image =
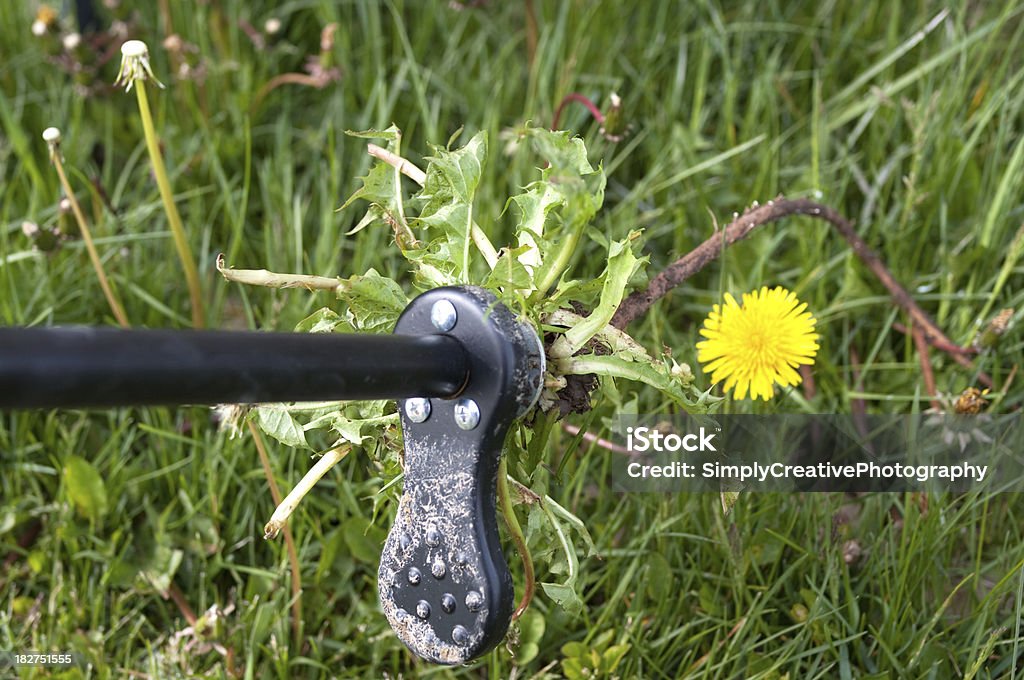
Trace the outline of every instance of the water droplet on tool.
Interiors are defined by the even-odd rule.
[[[403,621],[408,617],[408,612],[403,608],[399,608],[396,612],[396,619],[399,621]]]
[[[465,566],[468,561],[466,554],[462,552],[456,553],[454,558],[456,563],[461,566]]]
[[[408,580],[411,585],[418,585],[421,581],[422,576],[420,571],[415,567],[409,568],[408,576]]]
[[[469,591],[466,596],[465,601],[467,608],[471,611],[477,611],[483,606],[483,597],[478,591]]]
[[[446,570],[445,564],[440,560],[436,560],[431,566],[431,572],[435,578],[440,579],[444,577]]]
[[[417,603],[416,610],[416,614],[419,618],[424,620],[430,617],[430,606],[425,600],[421,600]]]
[[[427,530],[426,535],[426,543],[431,546],[437,546],[440,541],[440,532],[435,528],[432,527]]]
[[[411,544],[412,540],[410,536],[406,533],[402,533],[400,537],[400,546],[402,550],[407,549]]]
[[[466,628],[460,625],[456,625],[453,629],[452,634],[452,638],[454,642],[460,645],[466,645],[469,641],[469,633]]]
[[[447,593],[442,596],[441,603],[442,609],[447,613],[451,614],[455,610],[456,604],[456,599],[451,593]]]

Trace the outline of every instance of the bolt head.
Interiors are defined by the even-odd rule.
[[[415,423],[421,423],[425,421],[429,418],[431,412],[431,408],[429,399],[421,398],[412,398],[405,401],[405,413],[410,420]]]
[[[476,402],[471,399],[460,399],[456,404],[454,408],[454,417],[458,427],[464,430],[472,430],[479,424],[480,418],[480,411]]]
[[[434,303],[431,310],[431,320],[435,328],[439,331],[444,332],[448,332],[456,325],[457,317],[457,313],[453,303],[446,299],[441,299]]]

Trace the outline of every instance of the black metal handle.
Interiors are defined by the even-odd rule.
[[[0,408],[102,407],[124,405],[248,403],[287,401],[350,400],[419,397],[449,397],[457,393],[466,381],[470,363],[461,342],[447,335],[378,335],[97,329],[84,327],[0,329]]]

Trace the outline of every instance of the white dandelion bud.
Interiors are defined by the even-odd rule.
[[[47,142],[50,145],[55,145],[60,143],[62,137],[61,132],[57,127],[48,127],[43,131],[42,136],[43,140]]]
[[[165,87],[154,75],[149,62],[149,55],[148,46],[142,40],[128,40],[121,46],[122,59],[115,85],[124,85],[127,91],[131,90],[136,81],[142,81],[151,80],[160,87]]]
[[[275,17],[273,17],[266,20],[264,24],[264,32],[268,35],[273,36],[280,32],[282,25],[281,20]]]
[[[47,143],[49,150],[51,161],[58,152],[58,148],[62,138],[61,131],[55,127],[48,127],[43,131],[42,136],[43,140]]]
[[[69,52],[74,51],[82,43],[82,38],[80,34],[76,32],[70,33],[63,37],[62,42],[64,49]]]
[[[45,35],[48,31],[48,27],[46,22],[40,19],[33,20],[31,27],[31,31],[33,35],[37,37],[41,37]]]

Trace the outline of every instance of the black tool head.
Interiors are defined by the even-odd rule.
[[[504,438],[512,422],[532,407],[540,393],[543,377],[543,349],[533,327],[519,323],[508,309],[482,288],[451,287],[432,290],[413,301],[399,320],[394,333],[414,335],[444,333],[461,341],[471,364],[467,383],[453,399],[407,399],[399,402],[405,443],[403,491],[395,523],[386,540],[379,570],[380,604],[400,639],[417,655],[434,663],[462,664],[492,649],[504,636],[512,615],[514,594],[511,576],[500,547],[496,517],[496,476]]]

